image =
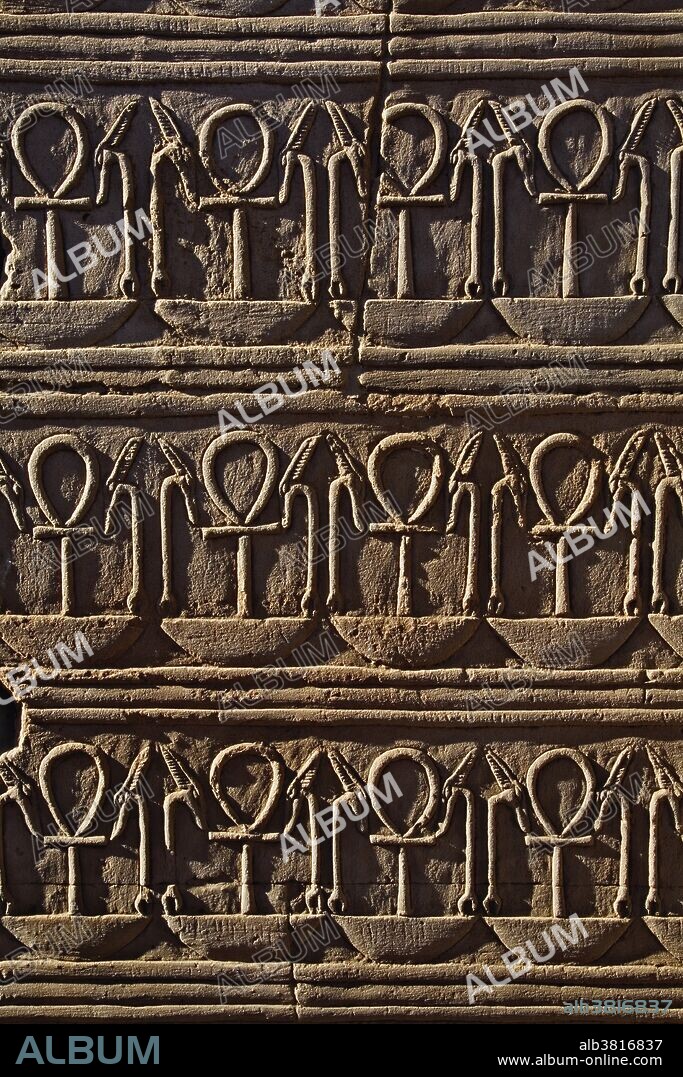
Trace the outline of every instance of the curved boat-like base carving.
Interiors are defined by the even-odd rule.
[[[467,935],[477,921],[479,917],[445,916],[417,917],[402,917],[394,915],[362,916],[345,916],[335,915],[334,919],[358,952],[374,961],[393,963],[410,963],[433,959],[445,953]]]
[[[643,920],[650,931],[662,945],[666,951],[680,963],[683,963],[683,916],[644,916]]]
[[[601,958],[626,931],[632,921],[613,917],[581,917],[586,934],[585,938],[577,921],[564,918],[521,916],[517,917],[486,917],[485,921],[503,945],[510,949],[526,946],[529,941],[540,957],[544,958],[544,963],[561,964],[589,964]],[[554,945],[555,952],[549,958],[545,957]]]
[[[268,947],[278,944],[288,945],[290,937],[289,921],[286,915],[205,914],[191,915],[166,915],[166,921],[171,930],[196,957],[205,959],[228,960],[248,960]]]
[[[661,302],[674,319],[679,325],[683,326],[683,294],[665,294],[660,296]]]
[[[394,667],[415,669],[437,664],[449,658],[472,637],[481,622],[481,618],[462,616],[427,617],[346,615],[332,615],[331,620],[335,628],[345,641],[369,661],[378,662]]]
[[[155,313],[176,332],[191,341],[222,343],[232,345],[256,345],[283,342],[307,321],[316,309],[316,305],[301,301],[283,300],[208,300],[159,299],[155,304]]]
[[[675,652],[679,657],[683,657],[683,615],[650,614],[648,619],[652,626],[660,636]]]
[[[494,630],[508,645],[515,654],[528,664],[537,668],[558,668],[558,656],[562,658],[561,667],[567,669],[587,669],[599,666],[614,654],[633,632],[642,619],[637,616],[598,616],[585,618],[563,617],[519,618],[487,617],[487,621]]]
[[[442,300],[426,299],[389,300],[367,300],[364,309],[364,330],[369,342],[377,345],[408,346],[428,346],[445,344],[457,337],[482,306],[482,301],[475,299]]]
[[[319,962],[324,960],[326,952],[331,948],[339,948],[348,956],[348,942],[339,926],[334,923],[332,915],[328,912],[320,913],[299,912],[288,915],[292,933],[292,950],[289,957],[296,961]],[[332,934],[333,929],[337,934]]]
[[[88,616],[50,615],[21,615],[5,614],[0,617],[0,638],[19,656],[26,659],[34,657],[39,661],[60,642],[72,646],[76,633],[82,633],[94,653],[91,657],[83,650],[83,658],[78,664],[98,665],[101,661],[124,653],[140,635],[144,626],[143,618],[132,615],[105,614]]]
[[[80,915],[74,914],[42,915],[4,916],[1,921],[3,928],[31,951],[31,955],[37,958],[49,958],[63,960],[102,959],[112,956],[141,934],[152,918],[135,914]]]
[[[517,337],[536,343],[563,345],[602,345],[618,340],[639,320],[650,302],[649,297],[629,296],[610,297],[544,298],[539,297],[505,298],[493,299],[493,304]]]
[[[106,340],[129,319],[138,306],[138,300],[83,299],[79,300],[36,300],[0,301],[0,337],[15,344],[58,347],[93,344]]]
[[[310,635],[317,622],[316,618],[301,617],[233,618],[186,617],[182,618],[167,618],[162,621],[162,630],[187,653],[199,661],[219,665],[229,665],[242,662],[250,665],[284,656]]]

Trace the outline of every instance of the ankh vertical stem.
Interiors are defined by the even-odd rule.
[[[578,205],[574,202],[568,202],[565,224],[563,256],[562,283],[562,298],[568,298],[577,297],[579,293],[578,282],[578,274],[573,263],[576,248],[578,219]]]

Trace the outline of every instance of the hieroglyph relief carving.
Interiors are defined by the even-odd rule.
[[[555,1],[478,10],[421,0],[318,5],[298,0],[197,0],[71,5],[13,3],[0,18],[0,105],[7,118],[0,156],[0,696],[0,1019],[39,1019],[55,997],[98,1021],[139,1012],[182,1020],[474,1020],[558,1018],[579,985],[612,992],[616,981],[681,1015],[683,947],[683,761],[680,710],[683,651],[683,509],[681,189],[683,142],[680,17],[673,5],[594,0],[577,10]],[[468,975],[529,942],[545,958],[491,997],[468,998]],[[85,81],[68,99],[52,92],[61,72]],[[543,950],[554,930],[568,944]]]

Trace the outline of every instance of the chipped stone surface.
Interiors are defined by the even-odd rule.
[[[680,214],[683,147],[683,17],[675,4],[605,0],[484,5],[418,0],[167,0],[9,1],[0,5],[0,592],[0,661],[4,687],[0,799],[0,1019],[295,1021],[562,1020],[567,999],[622,996],[672,1001],[667,1021],[683,1013],[683,673],[683,259]],[[472,994],[486,967],[507,983]],[[511,975],[511,949],[532,953],[523,974]]]

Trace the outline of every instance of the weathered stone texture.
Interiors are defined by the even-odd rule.
[[[82,0],[70,3],[0,3],[0,656],[7,693],[0,772],[0,1020],[157,1017],[166,1020],[558,1020],[568,999],[613,995],[673,1001],[667,1020],[683,1013],[683,430],[683,260],[680,211],[683,150],[683,15],[676,4],[598,0],[518,5],[372,0]],[[502,955],[531,941],[542,956],[517,978]],[[472,992],[488,965],[507,985]]]

